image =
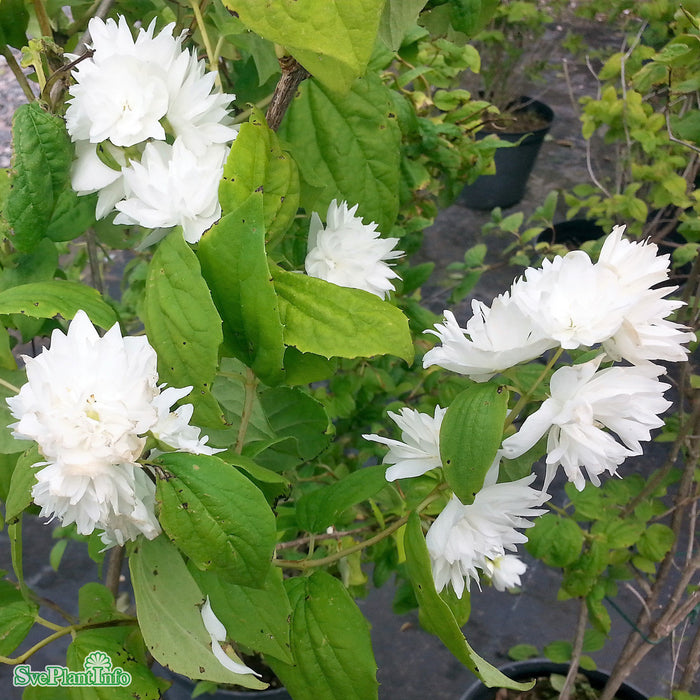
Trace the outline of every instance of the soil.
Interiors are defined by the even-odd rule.
[[[500,688],[495,692],[494,700],[554,700],[559,697],[559,691],[554,688],[552,684],[552,676],[545,676],[536,679],[535,685],[528,691],[516,691]],[[599,696],[599,692],[591,686],[585,676],[579,675],[576,680],[575,686],[571,694],[571,700],[598,700]],[[563,677],[559,677],[563,681]]]
[[[543,117],[535,110],[524,107],[508,110],[503,112],[495,119],[486,124],[483,129],[484,132],[493,133],[501,133],[518,134],[531,132],[546,128],[550,125],[551,121]]]

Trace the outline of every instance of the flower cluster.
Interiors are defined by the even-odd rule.
[[[173,37],[174,23],[154,35],[155,21],[146,29],[141,28],[135,40],[123,16],[118,21],[93,18],[88,27],[92,39],[91,56],[79,62],[72,73],[75,83],[69,91],[71,97],[66,113],[67,130],[75,143],[77,158],[73,167],[72,186],[80,195],[99,191],[96,215],[101,219],[116,208],[115,223],[135,224],[154,229],[182,226],[186,240],[192,244],[219,218],[218,185],[236,128],[230,124],[227,108],[234,96],[213,91],[216,74],[208,71],[195,54],[181,48],[183,36]]]
[[[594,359],[554,370],[549,381],[549,397],[525,419],[517,432],[504,439],[495,460],[472,504],[464,505],[454,494],[426,535],[437,590],[451,584],[458,596],[484,573],[499,591],[519,584],[525,565],[510,553],[528,539],[517,530],[534,524],[526,519],[545,512],[539,508],[549,497],[546,492],[560,465],[577,490],[585,488],[585,473],[593,484],[599,485],[601,473],[616,474],[617,467],[628,457],[643,454],[641,443],[651,439],[650,431],[663,425],[660,415],[672,404],[662,395],[671,386],[658,378],[667,371],[653,362],[685,360],[694,333],[667,318],[683,303],[665,298],[676,288],[668,285],[669,256],[659,256],[656,245],[645,242],[631,242],[623,238],[624,227],[618,225],[606,239],[596,264],[581,250],[544,262],[541,268],[531,268],[489,307],[478,301],[472,303],[473,315],[463,330],[449,310],[433,332],[442,343],[425,353],[424,366],[438,365],[482,383],[517,364],[533,360],[549,350],[559,348],[553,362],[566,350],[599,348]],[[433,417],[408,408],[389,414],[402,431],[402,441],[366,434],[365,438],[386,445],[387,480],[416,477],[440,466],[440,429],[446,410],[437,407]],[[531,489],[535,474],[511,482],[497,483],[500,460],[520,457],[547,435],[546,470],[542,490]]]
[[[677,288],[668,285],[669,255],[659,255],[656,244],[624,240],[624,226],[616,226],[605,240],[597,264],[585,253],[577,250],[544,262],[541,268],[528,268],[508,291],[495,299],[490,309],[478,301],[473,304],[474,315],[462,330],[452,313],[445,311],[445,321],[432,331],[442,342],[424,355],[424,366],[438,365],[481,382],[521,362],[532,360],[548,349],[600,348],[600,355],[587,363],[555,370],[550,382],[550,398],[524,422],[519,432],[503,441],[504,457],[515,458],[527,452],[545,433],[548,438],[545,490],[560,464],[579,491],[585,484],[582,469],[597,486],[602,472],[613,474],[626,457],[643,453],[640,442],[650,440],[650,430],[664,424],[658,416],[671,405],[662,395],[670,386],[658,379],[666,371],[652,362],[685,360],[688,351],[684,344],[694,339],[694,334],[668,318],[683,302],[664,298]],[[598,369],[603,362],[627,362],[623,365]]]
[[[375,223],[364,224],[361,218],[355,215],[358,204],[349,209],[345,200],[339,206],[334,198],[328,208],[325,229],[317,212],[312,212],[308,240],[308,251],[305,261],[305,268],[308,275],[322,279],[340,286],[365,290],[383,299],[395,288],[390,280],[400,276],[384,261],[393,260],[403,255],[403,251],[394,250],[399,238],[381,238]]]
[[[525,570],[525,564],[515,556],[506,552],[516,550],[516,544],[528,541],[516,528],[529,528],[533,523],[525,519],[545,512],[537,508],[549,498],[547,494],[530,488],[534,475],[513,482],[497,483],[500,460],[500,453],[485,477],[484,485],[472,504],[465,505],[454,495],[428,531],[426,541],[430,555],[436,588],[441,590],[450,583],[459,598],[466,587],[468,591],[471,579],[479,583],[479,570],[489,577],[496,588],[502,590],[520,585],[520,576]],[[433,416],[403,407],[399,414],[388,413],[402,431],[402,442],[375,435],[364,435],[365,439],[387,445],[390,449],[383,462],[391,465],[386,472],[387,480],[420,476],[435,468],[442,467],[439,440],[441,426],[446,410],[437,406]]]
[[[148,474],[137,462],[146,448],[147,436],[151,435],[163,445],[197,454],[213,454],[214,449],[206,445],[207,437],[200,438],[199,429],[188,425],[193,409],[189,404],[171,412],[172,405],[191,391],[192,387],[161,390],[157,383],[156,354],[145,337],[122,337],[116,324],[101,338],[83,311],[78,311],[65,334],[58,330],[53,331],[50,347],[34,358],[25,357],[27,381],[16,396],[6,399],[12,414],[18,421],[11,425],[14,437],[36,441],[43,457],[31,495],[45,517],[58,517],[64,525],[75,523],[79,534],[88,535],[98,528],[107,547],[134,539],[142,532],[149,540],[159,535],[160,527],[154,513],[155,487]]]

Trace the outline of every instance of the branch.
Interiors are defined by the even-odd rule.
[[[28,100],[31,102],[37,100],[26,77],[14,57],[8,46],[3,43],[0,47],[0,53],[5,59],[9,67],[19,84]]]
[[[107,572],[105,578],[105,585],[116,599],[118,592],[122,566],[124,555],[124,546],[117,546],[112,549],[110,554]]]
[[[588,617],[587,606],[585,598],[581,598],[578,617],[573,644],[571,660],[565,681],[559,696],[559,700],[569,700],[575,681],[583,648],[584,639]]]
[[[275,131],[279,128],[284,115],[296,93],[297,89],[303,80],[309,77],[310,73],[293,58],[287,55],[280,58],[279,62],[282,70],[282,75],[276,87],[266,114],[266,120],[270,128]]]

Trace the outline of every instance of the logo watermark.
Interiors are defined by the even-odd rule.
[[[110,656],[104,652],[99,650],[88,653],[83,662],[83,671],[71,671],[67,667],[55,665],[47,665],[43,671],[32,671],[30,664],[23,664],[13,667],[13,686],[18,687],[34,686],[47,687],[128,687],[133,679],[130,673],[118,667],[114,668]]]

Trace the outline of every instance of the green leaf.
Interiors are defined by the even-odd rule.
[[[575,521],[560,517],[552,513],[548,513],[537,518],[534,526],[528,530],[528,540],[526,547],[530,554],[542,560],[546,565],[556,567],[564,567],[577,560],[580,555],[584,540],[584,533]]]
[[[27,41],[26,32],[29,20],[29,15],[24,0],[3,0],[0,3],[0,43],[11,46],[17,49],[24,47]]]
[[[422,531],[419,517],[415,512],[410,515],[405,534],[406,562],[408,571],[421,611],[421,622],[428,631],[438,636],[455,657],[479,678],[487,687],[498,687],[522,690],[528,690],[534,683],[519,683],[509,679],[477,654],[467,642],[449,607],[440,597],[435,589],[431,568],[430,558]]]
[[[421,10],[426,3],[426,0],[386,0],[379,27],[379,38],[393,51],[398,50],[407,31],[414,26]]]
[[[227,629],[231,639],[258,652],[270,655],[287,663],[293,663],[290,647],[289,621],[292,611],[283,582],[282,570],[272,566],[262,588],[255,588],[235,585],[210,572],[192,571],[193,575],[203,592],[209,596],[213,610]]]
[[[225,341],[234,355],[248,366],[267,384],[276,384],[282,379],[284,350],[282,326],[280,321],[277,298],[272,284],[265,251],[263,197],[262,193],[253,193],[237,210],[225,216],[202,237],[197,250],[202,272],[210,287],[213,299],[223,320]]]
[[[42,455],[40,454],[37,446],[33,446],[19,458],[13,472],[5,508],[5,520],[9,523],[16,521],[22,513],[32,502],[31,490],[36,482],[35,474],[46,465],[33,466],[43,461]]]
[[[277,136],[266,124],[263,116],[255,110],[248,123],[242,125],[230,151],[219,190],[219,198],[224,214],[234,211],[254,192],[262,192],[265,231],[268,239],[284,234],[296,215],[299,202],[299,176],[296,164],[289,155],[281,149]]]
[[[498,5],[498,0],[454,0],[451,4],[451,22],[454,28],[470,37],[478,32],[488,24]]]
[[[100,622],[108,620],[127,617],[124,614],[117,612],[116,608],[114,595],[103,585],[96,582],[89,582],[81,587],[79,591],[79,617],[82,623],[93,622]]]
[[[75,239],[96,223],[97,193],[85,196],[77,194],[68,184],[65,189],[59,193],[46,234],[52,241],[69,241]]]
[[[324,571],[316,571],[309,578],[296,579],[288,588],[293,607],[291,626],[292,652],[296,665],[292,666],[272,658],[267,659],[270,665],[293,697],[321,700],[371,700],[378,697],[378,684],[376,678],[376,664],[372,650],[368,623],[342,583]]]
[[[160,456],[155,462],[167,470],[168,474],[157,482],[157,498],[161,505],[160,518],[161,526],[182,552],[186,554],[200,570],[213,570],[233,583],[262,587],[267,576],[276,540],[274,517],[261,491],[235,468],[215,456],[168,453]]]
[[[385,477],[386,468],[383,464],[364,468],[352,473],[340,480],[302,496],[297,504],[297,521],[301,529],[311,532],[321,532],[334,523],[337,516],[345,510],[356,504],[374,496],[388,484]]]
[[[200,610],[205,598],[189,572],[177,549],[162,535],[151,541],[141,538],[129,559],[130,569],[136,604],[139,625],[148,649],[158,662],[176,672],[194,679],[203,679],[221,683],[237,684],[247,688],[262,689],[266,686],[251,675],[234,674],[219,663],[211,651],[211,639],[203,624]]]
[[[609,551],[608,543],[604,539],[591,541],[587,549],[582,552],[577,560],[568,565],[564,570],[564,574],[562,582],[562,590],[572,597],[582,597],[587,595],[592,591],[600,576],[607,566]]]
[[[327,379],[337,372],[337,360],[326,358],[310,353],[302,353],[294,347],[288,346],[285,351],[284,358],[284,365],[286,376],[286,383],[292,386],[297,385],[305,385]]]
[[[49,561],[50,565],[54,571],[58,571],[59,566],[68,543],[68,539],[61,539],[56,542],[51,549],[49,557]]]
[[[149,265],[146,286],[144,321],[149,342],[158,354],[159,380],[180,388],[191,384],[194,388],[189,397],[195,408],[195,418],[200,422],[213,425],[222,424],[221,411],[211,393],[211,388],[217,369],[219,348],[223,340],[221,321],[213,302],[207,284],[202,276],[197,258],[183,237],[180,231],[176,230],[164,239],[157,248]]]
[[[512,647],[508,651],[508,657],[515,661],[520,661],[539,656],[539,652],[537,647],[531,644],[524,643],[522,644],[518,644]]]
[[[144,641],[135,625],[135,621],[130,625],[78,631],[67,650],[67,665],[71,670],[80,671],[90,667],[91,654],[97,653],[97,657],[102,664],[110,663],[109,671],[119,668],[130,675],[131,679],[129,685],[122,687],[109,687],[81,686],[71,688],[71,700],[132,700],[136,698],[143,700],[158,700],[171,683],[155,676],[149,669]]]
[[[571,659],[572,647],[572,643],[568,641],[556,641],[558,642],[553,642],[545,646],[543,650],[545,656],[552,661],[556,663],[568,663]]]
[[[643,557],[656,562],[661,561],[665,555],[672,547],[675,537],[673,531],[667,526],[659,523],[655,523],[648,526],[644,531],[639,539],[637,546],[639,552]]]
[[[225,0],[224,5],[231,11],[237,14],[247,27],[264,38],[283,46],[314,76],[331,89],[341,91],[347,90],[354,79],[363,74],[372,52],[374,45],[384,0],[279,0],[262,4],[257,0]]]
[[[13,243],[19,251],[30,251],[37,245],[46,232],[61,194],[66,188],[70,188],[70,173],[73,156],[73,148],[67,133],[64,120],[43,110],[38,101],[18,106],[13,118],[13,136],[12,189],[9,194],[6,211],[7,218],[14,231]]]
[[[450,405],[444,417],[440,430],[440,452],[445,478],[457,497],[466,505],[473,503],[475,497],[482,487],[486,473],[492,465],[501,443],[509,393],[504,387],[490,383],[471,385],[457,396]]]
[[[287,143],[292,156],[299,166],[303,182],[301,204],[308,212],[315,208],[323,218],[331,199],[346,200],[350,206],[359,204],[357,215],[366,223],[377,222],[379,232],[389,233],[395,222],[399,207],[400,153],[401,135],[390,90],[375,77],[368,77],[357,81],[346,95],[340,96],[313,80],[305,81],[291,105],[279,129],[279,134]]]
[[[18,589],[7,580],[0,580],[0,655],[9,656],[22,642],[34,624],[36,615],[39,609],[38,605],[28,603],[23,598]]]
[[[277,437],[288,439],[284,442],[291,443],[288,450],[301,460],[310,461],[326,448],[330,440],[329,434],[332,429],[327,413],[320,403],[300,389],[285,387],[276,387],[265,391],[260,396],[261,405],[272,429]]]
[[[72,319],[79,310],[83,309],[93,323],[105,329],[111,328],[117,320],[114,310],[103,299],[97,290],[76,282],[60,280],[30,283],[10,288],[0,292],[0,314],[20,314],[36,318],[51,318],[59,314],[66,319]]]
[[[389,354],[403,358],[410,364],[413,359],[413,347],[407,319],[399,309],[369,292],[362,290],[341,287],[319,279],[274,268],[273,276],[274,286],[279,298],[281,315],[284,323],[284,339],[286,344],[294,346],[302,352],[309,352],[329,358],[334,356],[350,358]]]

